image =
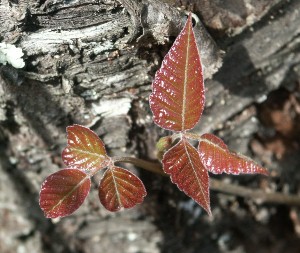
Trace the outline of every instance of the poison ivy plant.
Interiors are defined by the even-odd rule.
[[[162,166],[165,173],[170,175],[171,180],[181,190],[193,199],[211,215],[209,191],[209,172],[216,174],[224,173],[233,174],[252,174],[256,173],[268,175],[268,171],[243,155],[231,152],[223,141],[213,134],[206,134],[200,135],[189,132],[199,121],[205,105],[205,92],[201,62],[192,25],[191,15],[189,15],[187,22],[164,59],[161,67],[156,73],[152,86],[152,91],[149,100],[154,122],[163,129],[174,131],[173,135],[164,137],[159,141],[157,146],[162,157]],[[40,193],[40,206],[47,218],[63,217],[71,214],[81,206],[89,192],[91,185],[91,177],[100,171],[106,169],[99,184],[98,192],[100,201],[105,208],[110,211],[116,211],[126,208],[130,208],[142,202],[146,194],[145,187],[139,178],[127,170],[116,166],[115,162],[130,162],[152,170],[151,165],[134,158],[114,158],[107,155],[104,144],[96,134],[88,128],[78,125],[74,125],[67,128],[68,144],[62,153],[62,159],[67,167],[51,175],[43,182]],[[200,143],[196,149],[189,141],[191,139],[196,140]]]

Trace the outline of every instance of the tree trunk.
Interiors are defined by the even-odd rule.
[[[46,220],[38,206],[38,195],[41,184],[45,177],[63,167],[60,154],[66,143],[65,127],[75,123],[90,127],[102,138],[111,155],[133,155],[155,159],[155,142],[164,133],[153,124],[148,103],[152,79],[162,60],[186,20],[186,13],[183,9],[191,10],[202,18],[195,26],[195,31],[204,69],[207,90],[205,112],[196,128],[195,132],[209,132],[216,131],[237,151],[250,154],[249,143],[261,127],[261,123],[253,118],[259,115],[253,105],[265,102],[269,93],[283,87],[289,92],[294,91],[299,78],[300,56],[299,52],[300,16],[300,1],[271,0],[229,1],[199,1],[117,0],[1,0],[0,5],[0,42],[8,44],[13,44],[24,51],[25,67],[21,70],[8,65],[0,66],[0,157],[1,161],[0,212],[6,233],[1,235],[0,252],[15,252],[21,247],[28,252],[160,252],[159,243],[164,252],[197,252],[198,246],[184,245],[184,235],[177,235],[182,239],[177,242],[168,242],[171,233],[160,224],[164,218],[156,214],[161,193],[168,195],[174,189],[169,185],[167,190],[161,185],[155,190],[143,206],[115,215],[104,210],[98,202],[96,190],[92,189],[90,196],[82,207],[73,216],[57,221]],[[165,196],[163,215],[173,208]],[[153,181],[164,185],[167,181],[152,177]],[[147,187],[155,188],[155,184],[146,179]],[[180,231],[187,231],[190,225],[186,224]],[[175,195],[174,199],[187,199]],[[154,216],[156,220],[156,226],[151,221]]]

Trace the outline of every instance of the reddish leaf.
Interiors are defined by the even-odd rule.
[[[99,188],[99,197],[100,201],[106,209],[113,212],[121,209],[122,208],[130,208],[142,202],[144,197],[146,196],[146,191],[144,186],[141,180],[136,176],[127,170],[119,167],[110,167],[105,173],[100,183]]]
[[[164,59],[161,67],[156,73],[152,86],[152,92],[149,99],[151,109],[153,113],[153,119],[156,124],[165,129],[176,131],[182,131],[193,128],[199,120],[203,110],[205,101],[202,68],[199,54],[192,26],[191,14],[189,17],[184,28],[178,36],[173,45]]]
[[[227,173],[230,174],[242,174],[240,173],[249,174],[260,174],[269,175],[268,171],[264,168],[258,165],[253,161],[246,157],[229,151],[229,150],[225,143],[219,138],[212,134],[205,134],[201,136],[201,140],[198,148],[200,156],[201,161],[207,170],[215,174]]]
[[[171,175],[172,182],[176,184],[180,190],[184,191],[188,196],[192,198],[207,211],[209,215],[211,215],[209,193],[209,177],[207,171],[202,164],[198,153],[196,149],[186,140],[182,139],[164,155],[162,162],[163,164],[163,168],[166,173]]]
[[[64,169],[52,174],[46,178],[41,187],[39,204],[44,213],[47,218],[63,217],[71,214],[81,206],[89,192],[91,184],[90,177],[85,173],[79,170],[70,168],[68,169]]]
[[[97,169],[101,169],[107,166],[107,162],[109,161],[109,157],[107,156],[105,148],[103,143],[100,139],[94,132],[87,128],[79,125],[75,125],[67,127],[67,135],[68,143],[67,147],[63,150],[62,154],[62,158],[65,164],[74,168],[88,170]]]

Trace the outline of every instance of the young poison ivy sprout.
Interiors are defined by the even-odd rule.
[[[237,175],[241,173],[250,174],[260,173],[268,176],[268,171],[251,160],[241,155],[231,152],[223,141],[213,134],[204,134],[200,135],[189,132],[199,121],[205,105],[205,93],[201,61],[192,26],[192,19],[190,14],[184,27],[176,39],[173,45],[163,60],[161,68],[157,71],[152,86],[152,92],[149,99],[154,121],[159,127],[175,132],[172,136],[165,137],[157,144],[162,157],[162,170],[154,164],[134,158],[126,157],[113,158],[107,155],[104,144],[96,134],[88,128],[79,125],[75,125],[67,127],[68,139],[68,144],[62,153],[62,159],[67,167],[47,177],[42,185],[40,193],[40,207],[48,218],[62,217],[69,215],[79,208],[88,194],[91,186],[91,177],[100,171],[106,169],[99,185],[98,191],[100,201],[104,207],[110,211],[116,211],[126,208],[130,208],[142,202],[146,194],[145,187],[139,178],[124,168],[115,166],[115,162],[128,162],[151,171],[170,175],[171,180],[181,190],[193,199],[211,215],[209,192],[209,172],[216,174],[225,173]],[[199,142],[197,149],[189,143],[189,139],[193,139]]]

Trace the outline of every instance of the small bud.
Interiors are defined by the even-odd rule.
[[[172,147],[172,137],[170,136],[166,136],[161,138],[160,138],[158,142],[156,144],[157,153],[157,157],[160,161],[161,160],[164,154],[168,149]]]

